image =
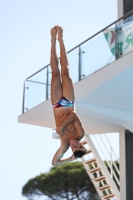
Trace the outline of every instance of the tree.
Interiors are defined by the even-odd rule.
[[[92,197],[97,193],[94,187],[81,162],[74,162],[70,163],[67,163],[67,164],[51,168],[50,172],[46,174],[46,173],[40,175],[35,177],[35,178],[29,180],[24,186],[22,192],[22,194],[30,199],[36,199],[34,198],[41,195],[45,195],[54,200],[63,200],[61,199],[73,200],[77,199],[78,200],[92,200]]]

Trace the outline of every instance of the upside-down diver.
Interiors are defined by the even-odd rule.
[[[69,72],[69,66],[67,56],[63,39],[63,30],[60,26],[56,26],[51,29],[51,57],[50,62],[52,71],[51,88],[51,100],[53,107],[56,126],[56,132],[59,134],[61,142],[61,146],[60,147],[55,154],[52,161],[52,165],[57,166],[78,159],[76,158],[81,158],[86,152],[86,150],[83,145],[79,142],[84,136],[85,132],[81,122],[79,118],[74,109],[74,103],[75,99],[74,90],[74,86],[71,78]],[[61,73],[58,67],[58,60],[56,52],[56,40],[58,34],[58,38],[60,49],[60,55]],[[73,152],[72,156],[66,159],[61,159],[70,146],[71,146],[72,152]]]

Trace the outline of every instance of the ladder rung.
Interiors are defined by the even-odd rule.
[[[89,149],[88,149],[85,155],[90,153],[93,152]]]
[[[111,187],[109,186],[111,185],[106,185],[102,186],[98,188],[95,188],[99,190],[104,190]]]
[[[85,164],[89,164],[96,161],[96,159],[94,158],[92,159],[87,160],[89,161],[85,161]]]
[[[109,194],[105,196],[102,196],[102,200],[106,200],[106,199],[116,196],[113,194]]]
[[[101,169],[102,168],[99,167],[89,170],[89,173],[93,173],[97,171],[100,171]]]
[[[91,179],[95,181],[100,181],[106,179],[106,177],[105,176],[102,176],[98,177],[94,179]]]
[[[84,140],[80,142],[84,145],[88,143],[86,142],[88,141]]]

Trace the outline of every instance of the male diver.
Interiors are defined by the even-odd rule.
[[[81,158],[86,152],[86,150],[83,145],[79,142],[84,136],[84,129],[80,120],[78,116],[74,110],[74,100],[75,102],[74,88],[72,80],[69,73],[69,66],[67,56],[63,39],[63,30],[60,26],[56,26],[51,29],[51,57],[50,62],[52,71],[51,88],[51,100],[53,107],[56,126],[56,132],[59,134],[61,142],[61,146],[60,147],[55,154],[53,158],[52,163],[53,166],[57,166],[78,159],[76,158]],[[58,60],[56,52],[56,40],[58,34],[58,38],[60,49],[60,55],[61,73],[58,67]],[[73,152],[72,156],[66,159],[61,159],[70,146]]]

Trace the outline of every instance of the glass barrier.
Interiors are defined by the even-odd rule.
[[[27,111],[43,102],[45,99],[46,101],[46,84],[33,82],[27,81],[26,80],[25,86],[26,84],[25,91],[25,111]]]
[[[107,65],[115,60],[115,55],[111,53],[109,46],[105,37],[105,35],[104,33],[100,33],[100,34],[96,36],[96,37],[89,41],[81,47],[83,52],[85,52],[82,55],[82,72],[84,76],[87,76],[91,74],[105,66],[107,66]]]
[[[47,87],[48,86],[47,81],[48,81],[47,78],[48,68],[45,68],[45,69],[35,75],[27,80],[26,79],[25,86],[25,91],[24,108],[24,112],[25,112],[38,105],[44,101],[46,100],[47,90],[48,90]]]
[[[86,42],[83,43],[77,47],[68,54],[69,68],[70,74],[74,83],[75,83],[81,80],[85,77],[108,65],[118,59],[130,52],[133,51],[133,21],[127,21],[120,20],[106,29],[105,29],[94,36]],[[50,91],[52,71],[51,73],[51,65],[43,69],[39,72],[27,79],[25,83],[23,101],[23,112],[27,111],[48,99],[51,97]]]
[[[74,50],[69,54],[68,55],[69,69],[71,77],[73,81],[73,83],[75,83],[79,81],[79,48],[77,48]]]

